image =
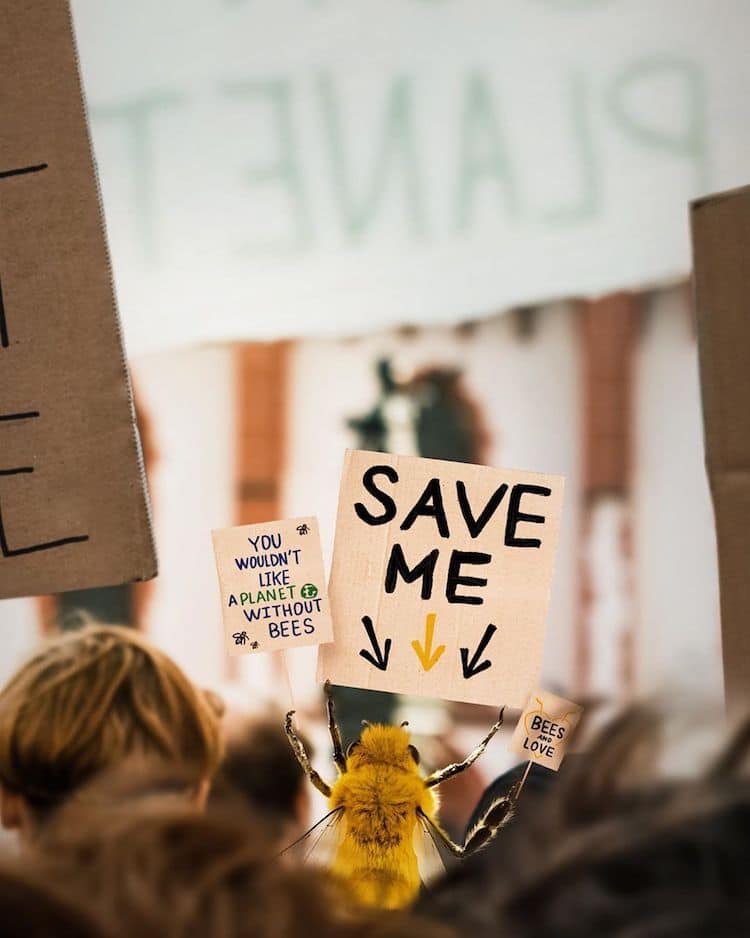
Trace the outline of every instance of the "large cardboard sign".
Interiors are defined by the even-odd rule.
[[[331,641],[333,635],[317,518],[306,517],[212,531],[220,588],[227,649],[233,655],[270,651]]]
[[[495,705],[523,706],[538,678],[563,495],[563,478],[444,461],[349,450],[346,455],[341,486],[329,593],[334,623],[335,643],[320,649],[318,678],[346,685]]]
[[[122,344],[67,2],[63,0],[0,0],[0,119],[0,451],[0,597],[40,594],[147,579],[157,573],[142,465]]]
[[[750,509],[750,187],[701,199],[692,205],[691,218],[694,261],[694,282],[705,434],[706,463],[712,494],[716,521],[721,597],[722,643],[726,700],[732,710],[744,709],[750,697]]]
[[[520,718],[510,742],[510,750],[528,761],[535,762],[555,771],[559,769],[568,747],[570,740],[582,714],[583,708],[570,701],[545,691],[534,690]]]

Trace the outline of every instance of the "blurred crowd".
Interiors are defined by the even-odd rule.
[[[2,826],[9,832],[0,864],[0,936],[215,938],[326,936],[451,936],[531,938],[581,936],[722,938],[750,933],[750,784],[745,772],[750,739],[750,723],[741,724],[710,763],[690,775],[668,776],[660,768],[661,723],[649,709],[632,709],[609,720],[557,774],[532,771],[510,818],[487,846],[461,861],[447,859],[446,871],[425,883],[415,904],[397,911],[360,907],[344,880],[286,849],[314,824],[310,785],[285,736],[282,713],[230,719],[216,695],[196,687],[170,658],[132,629],[90,624],[49,641],[0,691],[0,802]],[[465,817],[480,816],[496,790],[506,790],[519,777],[517,768],[478,794],[464,787]]]

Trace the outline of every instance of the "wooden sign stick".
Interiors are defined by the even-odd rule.
[[[287,710],[292,710],[296,709],[292,683],[286,651],[283,649],[274,653],[274,658],[278,667],[282,674],[287,688],[289,703]]]
[[[518,787],[514,794],[514,800],[517,801],[524,786],[533,764],[532,759],[527,763],[525,771],[519,783],[518,782]]]

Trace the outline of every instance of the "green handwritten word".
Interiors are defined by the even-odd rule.
[[[158,117],[166,110],[177,108],[186,102],[184,96],[171,92],[156,92],[137,97],[124,103],[97,107],[92,109],[91,116],[94,121],[104,124],[111,123],[122,125],[125,135],[125,145],[132,170],[132,212],[138,226],[138,236],[144,257],[153,261],[158,260],[158,242],[156,220],[155,142],[153,136]]]
[[[239,604],[241,606],[248,604],[265,603],[275,601],[282,601],[293,599],[296,587],[293,585],[277,589],[256,590],[239,593],[239,602],[234,594],[230,594],[227,606],[232,607]]]

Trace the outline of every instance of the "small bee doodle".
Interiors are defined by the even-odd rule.
[[[312,767],[304,747],[292,725],[293,710],[286,715],[285,730],[297,760],[312,784],[328,799],[329,812],[288,849],[301,846],[305,862],[321,854],[334,873],[348,882],[356,899],[367,905],[393,909],[405,906],[416,898],[422,885],[443,868],[438,844],[460,859],[484,847],[511,817],[517,788],[494,801],[477,825],[469,832],[463,844],[455,843],[439,824],[435,788],[469,768],[481,755],[503,722],[503,711],[482,741],[462,762],[451,764],[426,776],[420,774],[418,750],[411,744],[406,726],[371,725],[364,721],[362,734],[344,753],[341,735],[336,719],[330,684],[325,682],[328,724],[338,778],[330,785]]]
[[[303,536],[308,534],[310,530],[309,526],[305,522],[295,527],[299,535]]]
[[[236,645],[243,646],[247,643],[248,639],[247,631],[242,631],[233,633],[232,637]]]

